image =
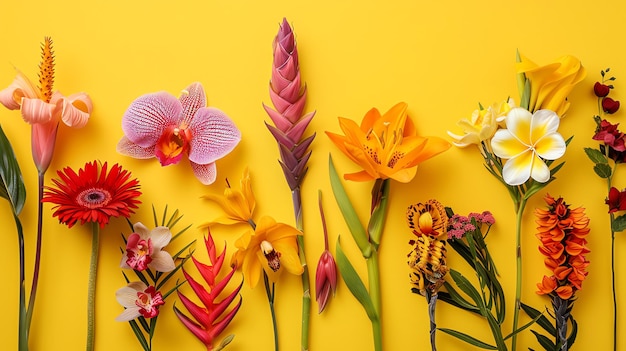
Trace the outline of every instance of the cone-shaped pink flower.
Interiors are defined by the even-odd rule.
[[[275,126],[265,123],[280,146],[281,165],[284,173],[291,190],[296,189],[300,185],[307,170],[306,164],[312,152],[307,151],[316,134],[303,139],[303,135],[316,111],[303,115],[306,99],[306,85],[302,84],[298,60],[297,48],[293,31],[285,17],[273,42],[274,54],[272,73],[270,84],[270,96],[274,109],[263,104],[265,110]]]
[[[122,128],[125,135],[117,144],[117,151],[125,155],[141,159],[158,158],[162,166],[178,163],[186,153],[195,175],[204,185],[212,184],[216,178],[216,161],[231,152],[242,138],[240,132],[231,119],[222,111],[213,107],[206,107],[206,99],[203,87],[200,83],[193,83],[184,90],[179,99],[166,92],[161,92],[143,95],[132,102],[122,118]]]
[[[197,269],[209,288],[205,288],[183,269],[184,275],[189,285],[200,301],[202,305],[196,304],[179,291],[177,293],[182,303],[189,312],[191,317],[186,315],[174,306],[175,313],[179,319],[209,350],[213,349],[215,339],[230,323],[238,311],[242,302],[241,298],[227,313],[227,310],[239,293],[243,281],[233,290],[220,300],[217,299],[227,286],[237,267],[232,268],[221,280],[218,279],[225,257],[225,247],[221,254],[217,255],[214,242],[210,233],[205,240],[205,244],[211,265],[201,263],[192,254],[192,259]]]
[[[32,156],[39,173],[43,174],[49,167],[52,157],[56,140],[57,130],[61,120],[69,127],[81,128],[85,126],[90,116],[93,107],[91,99],[86,93],[77,93],[67,97],[58,92],[53,92],[54,74],[54,55],[51,38],[46,37],[42,47],[42,60],[40,64],[39,81],[39,87],[32,83],[20,70],[11,85],[0,92],[0,103],[10,110],[20,110],[24,120],[32,125],[31,134]]]
[[[322,254],[318,263],[316,274],[316,299],[318,303],[318,312],[321,313],[325,308],[330,296],[335,294],[337,281],[337,269],[335,261],[329,250],[325,250]]]

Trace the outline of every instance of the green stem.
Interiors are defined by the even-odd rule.
[[[300,262],[303,268],[303,272],[301,276],[303,293],[302,298],[301,344],[301,351],[308,351],[309,339],[309,326],[311,302],[310,284],[308,267],[305,255],[304,246],[304,235],[297,236],[298,252]],[[303,222],[301,194],[299,186],[292,191],[292,199],[297,229],[303,232]]]
[[[94,348],[95,312],[95,296],[96,280],[99,244],[99,222],[92,222],[92,244],[88,285],[87,322],[87,336],[86,351],[92,351]]]
[[[277,322],[274,305],[275,291],[275,286],[272,282],[270,288],[270,284],[267,274],[264,270],[263,272],[265,288],[267,296],[270,309],[273,327],[274,339],[275,351],[279,351],[278,335]]]
[[[41,172],[38,172],[38,211],[37,232],[36,247],[33,277],[26,318],[27,328],[29,331],[31,323],[34,308],[39,277],[42,246],[42,231],[43,225],[42,220],[43,206],[42,197],[43,199],[44,181],[45,171]]]
[[[369,293],[375,312],[376,318],[371,321],[372,323],[375,351],[382,351],[381,305],[380,280],[379,268],[378,251],[373,249],[370,257],[366,259],[369,285]]]
[[[522,221],[523,216],[527,200],[526,196],[522,196],[518,207],[517,205],[516,228],[516,291],[514,307],[513,329],[512,344],[512,351],[516,350],[517,333],[514,332],[518,329],[519,315],[519,311],[521,307],[522,277],[522,258],[521,243]]]
[[[23,228],[21,222],[16,214],[14,212],[14,218],[18,236],[19,257],[20,267],[20,273],[19,280],[20,278],[19,303],[19,318],[18,345],[18,351],[28,351],[28,338],[29,332],[28,323],[25,294],[25,257]]]

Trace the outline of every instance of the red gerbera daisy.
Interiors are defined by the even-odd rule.
[[[60,223],[67,224],[70,229],[79,220],[83,225],[87,222],[97,222],[102,229],[109,221],[110,217],[129,217],[140,202],[137,198],[141,193],[139,189],[139,181],[135,179],[130,180],[131,174],[116,163],[107,174],[107,162],[99,166],[97,161],[85,164],[84,169],[79,169],[78,174],[68,166],[57,173],[61,180],[51,179],[57,188],[46,186],[42,202],[49,202],[55,204],[53,216],[58,218]]]

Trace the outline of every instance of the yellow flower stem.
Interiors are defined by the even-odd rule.
[[[518,329],[519,315],[519,311],[521,307],[522,277],[522,260],[521,243],[522,221],[523,216],[527,200],[526,196],[521,196],[521,200],[516,207],[517,212],[516,225],[516,291],[514,307],[513,332],[512,339],[512,346],[511,351],[515,351],[516,349],[517,333],[514,332]]]
[[[88,299],[87,314],[88,318],[87,323],[87,336],[86,351],[92,351],[94,348],[95,314],[95,294],[96,282],[97,266],[99,246],[99,222],[92,222],[92,244],[90,266],[88,285]]]
[[[308,351],[309,339],[309,327],[311,299],[308,267],[305,255],[304,246],[304,235],[297,235],[298,253],[300,261],[303,268],[303,272],[301,276],[303,293],[302,298],[302,306],[301,351]],[[296,224],[296,228],[302,232],[304,229],[303,224],[302,205],[300,187],[296,187],[292,192],[292,199]]]

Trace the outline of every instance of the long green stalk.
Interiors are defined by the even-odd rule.
[[[28,351],[28,330],[29,332],[25,296],[25,261],[24,238],[22,225],[17,215],[14,212],[14,218],[18,236],[20,271],[19,310],[19,321],[18,344],[18,351]]]
[[[522,258],[521,243],[522,221],[527,199],[523,195],[521,200],[517,207],[516,224],[516,291],[514,307],[513,329],[512,344],[512,351],[516,350],[517,333],[519,318],[519,313],[521,306],[522,278]]]
[[[30,327],[34,310],[40,270],[43,234],[42,236],[43,228],[43,202],[41,201],[43,197],[45,171],[41,172],[38,172],[38,214],[37,227],[36,248],[32,282],[26,317],[26,321],[27,329],[30,330]]]
[[[264,270],[263,272],[265,288],[271,314],[273,329],[275,351],[279,351],[279,344],[278,335],[277,322],[274,305],[275,295],[275,283],[271,283],[271,287],[270,284],[269,279],[266,272]]]
[[[94,349],[95,329],[95,296],[97,271],[97,267],[99,248],[99,222],[92,222],[92,244],[88,285],[87,319],[87,335],[86,350],[91,351]]]

